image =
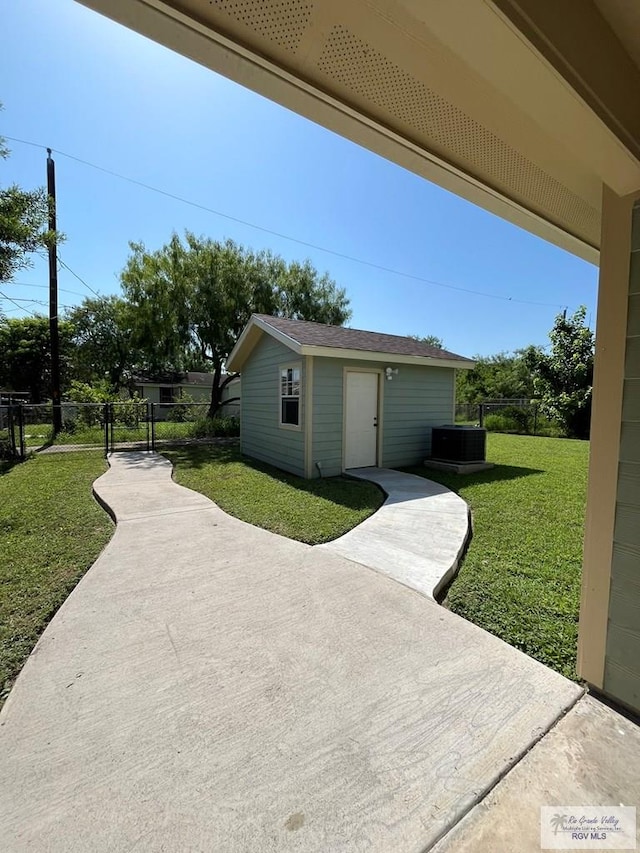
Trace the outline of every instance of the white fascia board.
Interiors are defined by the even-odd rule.
[[[465,370],[472,369],[476,366],[474,361],[462,361],[454,359],[443,359],[424,356],[415,356],[371,351],[304,345],[299,350],[301,355],[305,355],[353,360],[384,362],[391,364],[401,364],[460,369]]]
[[[269,323],[255,316],[251,318],[255,325],[287,347],[299,355],[302,353],[302,348],[300,344],[292,338],[269,324]]]
[[[241,367],[244,362],[243,353],[250,332],[253,327],[251,319],[250,322],[246,325],[231,352],[227,358],[225,364],[225,368],[228,373],[232,373],[239,372]]]
[[[231,373],[240,372],[247,358],[257,342],[259,336],[257,332],[267,333],[297,354],[301,355],[301,346],[295,341],[256,316],[252,316],[237,341],[226,362],[226,370]]]

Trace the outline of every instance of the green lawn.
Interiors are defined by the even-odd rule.
[[[588,453],[587,442],[493,434],[488,436],[488,458],[498,464],[494,470],[471,476],[448,475],[418,467],[410,471],[442,482],[457,491],[473,507],[474,535],[459,574],[448,592],[446,606],[571,678],[575,678],[577,628]],[[94,452],[37,456],[20,465],[0,464],[0,704],[46,624],[107,542],[114,528],[109,518],[91,497],[91,483],[106,468],[103,458]],[[331,540],[355,526],[379,508],[383,498],[376,486],[344,478],[305,481],[264,465],[243,460],[235,447],[192,447],[164,452],[176,465],[174,476],[179,483],[206,494],[232,515],[285,536],[312,544]]]
[[[407,470],[445,484],[461,495],[472,508],[474,523],[473,538],[458,576],[448,591],[445,604],[451,609],[570,678],[576,678],[575,669],[589,444],[585,442],[550,438],[489,434],[486,458],[498,464],[492,470],[474,475],[449,475],[420,467]]]
[[[36,456],[21,464],[0,463],[0,705],[6,697],[12,683],[46,625],[81,577],[95,560],[113,532],[113,523],[92,497],[91,484],[106,468],[105,460],[95,452]]]
[[[183,449],[163,452],[175,465],[174,479],[180,484],[205,494],[231,515],[276,533],[310,544],[316,544],[332,540],[351,529],[373,513],[381,504],[384,498],[380,490],[372,484],[341,477],[324,479],[304,480],[266,465],[243,459],[236,448],[191,447]]]

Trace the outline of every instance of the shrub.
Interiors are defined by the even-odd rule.
[[[483,422],[484,426],[488,432],[517,433],[520,431],[518,423],[512,418],[507,417],[501,414],[490,414],[485,417]]]
[[[77,417],[81,424],[87,427],[91,427],[103,424],[103,404],[109,400],[109,394],[104,384],[96,386],[92,386],[86,383],[72,381],[68,397],[74,402],[85,405],[78,406]],[[67,430],[65,422],[65,431],[72,432],[75,430]]]
[[[168,411],[166,420],[178,423],[197,421],[205,418],[208,407],[208,403],[204,403],[198,404],[188,392],[183,392],[177,403]]]
[[[238,418],[232,417],[219,417],[211,419],[205,417],[197,420],[194,425],[193,434],[194,438],[221,437],[226,437],[239,436],[240,432],[240,422]]]
[[[119,400],[113,402],[112,406],[114,423],[123,425],[129,428],[138,428],[141,421],[146,423],[147,413],[147,401],[136,396],[132,397],[134,398],[125,401]]]
[[[517,406],[509,405],[500,411],[499,415],[508,420],[514,422],[517,426],[518,433],[528,434],[531,432],[532,422],[532,410]]]

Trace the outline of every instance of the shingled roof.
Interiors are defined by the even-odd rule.
[[[448,367],[457,366],[467,369],[475,365],[472,360],[446,350],[438,348],[405,336],[392,335],[307,321],[283,318],[260,314],[253,314],[228,360],[229,370],[241,370],[245,359],[257,341],[256,335],[264,333],[271,334],[297,353],[324,355],[317,350],[325,349],[328,356],[338,356],[341,349],[345,358],[357,358],[359,352],[371,359],[374,353],[382,358],[394,356],[410,362],[435,364],[439,362]]]
[[[466,361],[471,360],[446,350],[432,346],[405,336],[392,335],[307,321],[282,318],[256,314],[254,316],[289,337],[298,344],[303,345],[379,352],[383,354],[391,354]]]

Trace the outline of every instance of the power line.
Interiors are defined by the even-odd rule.
[[[230,221],[297,244],[309,248],[386,273],[434,286],[512,303],[555,308],[562,307],[555,303],[546,303],[521,299],[489,293],[433,280],[391,268],[306,241],[291,236],[225,213],[130,177],[57,149],[52,149],[55,153],[81,164],[179,202]],[[48,146],[4,135],[5,139],[45,150]]]
[[[100,294],[96,291],[83,279],[63,261],[58,253],[57,257],[60,264],[64,267],[79,281],[92,293],[97,297],[100,298]]]
[[[1,292],[0,291],[0,296],[4,297],[13,303],[18,308],[22,310],[29,310],[18,304],[19,303],[24,303],[32,305],[48,306],[48,302],[42,300],[34,299],[12,298]],[[60,307],[66,310],[71,310],[74,306],[61,305]]]
[[[30,314],[34,317],[37,317],[36,313],[25,307],[19,304],[18,305],[18,301],[11,298],[1,291],[0,292],[0,297],[4,298],[13,304],[18,309],[26,312]],[[27,302],[32,303],[34,302],[31,300],[18,300]]]
[[[36,288],[41,289],[48,289],[48,285],[33,284],[26,282],[20,282],[12,281],[10,282],[5,282],[5,287],[7,283],[8,284],[20,286]],[[84,298],[86,294],[75,291],[67,290],[69,289],[59,288],[59,292]]]

